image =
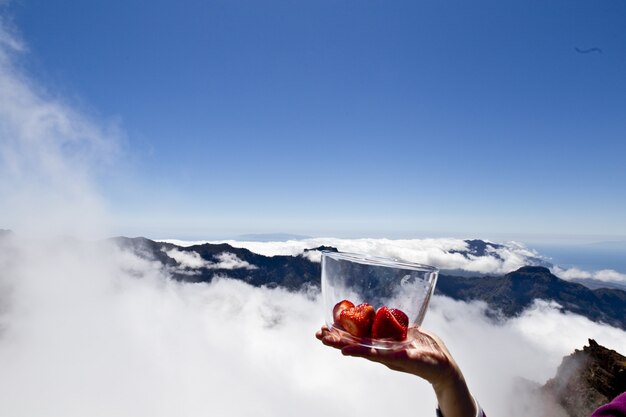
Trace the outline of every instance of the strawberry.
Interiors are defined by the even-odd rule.
[[[389,311],[403,327],[407,327],[408,328],[409,323],[409,319],[408,317],[402,310],[394,308],[390,308]]]
[[[398,309],[390,309],[385,306],[378,308],[372,326],[372,338],[381,339],[387,338],[399,341],[406,340],[408,323],[408,318],[405,313]]]
[[[342,300],[334,306],[333,311],[333,318],[335,323],[339,322],[339,317],[341,312],[349,308],[353,308],[355,306],[354,305],[351,301],[347,300]]]
[[[338,324],[347,332],[356,337],[369,337],[370,335],[372,324],[376,313],[374,307],[367,303],[363,303],[356,306],[341,311],[339,315]]]

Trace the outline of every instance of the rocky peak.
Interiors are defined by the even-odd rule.
[[[522,274],[527,275],[538,275],[542,276],[547,275],[551,275],[551,273],[549,269],[545,267],[541,266],[523,266],[516,271],[518,275]]]
[[[593,339],[589,339],[589,346],[584,346],[582,350],[576,350],[571,355],[564,357],[555,377],[547,382],[543,388],[544,392],[553,397],[571,417],[589,417],[596,408],[610,401],[618,395],[626,391],[626,357],[615,351],[606,348],[600,345]]]

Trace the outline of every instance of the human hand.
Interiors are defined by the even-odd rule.
[[[316,337],[324,344],[340,350],[342,354],[346,356],[361,357],[384,365],[393,370],[412,374],[422,378],[429,382],[433,387],[443,414],[447,417],[472,417],[476,415],[476,405],[468,389],[460,369],[441,339],[434,334],[419,328],[410,328],[407,335],[408,342],[392,349],[378,349],[359,345],[339,332],[329,330],[327,326],[324,326],[316,332]]]
[[[393,370],[412,374],[420,377],[435,385],[441,384],[451,378],[455,378],[460,371],[449,352],[441,340],[435,335],[423,329],[415,328],[410,328],[407,335],[408,343],[400,345],[397,349],[377,349],[356,344],[350,339],[338,332],[329,330],[327,326],[323,326],[315,335],[324,344],[341,350],[342,354],[347,356],[362,357],[371,361],[380,363]]]

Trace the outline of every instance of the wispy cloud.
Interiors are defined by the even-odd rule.
[[[104,205],[101,198],[94,190],[93,176],[94,170],[111,160],[116,151],[119,133],[114,126],[105,126],[91,119],[60,98],[55,96],[21,71],[21,67],[14,63],[26,49],[18,38],[0,20],[0,117],[0,209],[4,214],[3,221],[23,233],[50,233],[71,232],[81,236],[103,222],[94,222],[104,218]]]
[[[4,61],[9,59],[8,55],[17,52],[25,52],[27,49],[25,45],[14,32],[13,28],[10,29],[10,23],[5,16],[0,16],[0,61]],[[0,0],[0,6],[2,6],[8,1]]]
[[[235,254],[227,252],[224,252],[217,255],[218,262],[209,265],[210,268],[215,269],[248,269],[250,270],[258,268],[254,265],[253,265],[248,262],[241,259]]]
[[[181,251],[177,249],[166,250],[165,252],[168,256],[176,260],[182,268],[196,269],[203,268],[207,267],[210,263],[202,258],[197,252],[189,251]]]
[[[626,283],[626,274],[621,273],[611,269],[604,269],[591,272],[579,269],[580,268],[562,268],[557,266],[552,269],[554,274],[564,279],[570,280],[575,279],[592,279],[611,283]]]
[[[240,259],[236,254],[228,252],[223,252],[216,255],[217,262],[211,262],[204,259],[196,252],[192,251],[184,251],[174,248],[164,252],[170,257],[176,260],[180,267],[184,269],[190,269],[194,270],[202,268],[211,269],[224,269],[228,270],[239,269],[249,269],[247,270],[257,269],[257,267],[244,260]]]

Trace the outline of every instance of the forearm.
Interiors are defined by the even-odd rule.
[[[460,372],[453,377],[446,380],[439,384],[433,384],[441,413],[445,417],[476,417],[478,411],[476,405],[476,403],[469,390],[462,374]]]

